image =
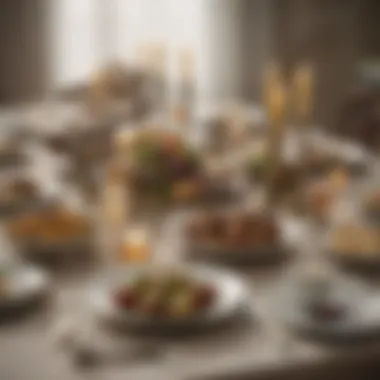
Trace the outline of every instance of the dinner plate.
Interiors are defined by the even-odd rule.
[[[26,260],[31,261],[37,264],[60,265],[69,263],[84,262],[93,257],[94,247],[94,228],[91,223],[89,231],[78,236],[67,236],[57,241],[51,241],[43,239],[38,239],[38,236],[13,237],[8,228],[8,235],[13,241],[19,252]],[[57,199],[51,198],[41,202],[39,205],[35,204],[29,211],[40,211],[52,209],[57,205]],[[10,223],[15,223],[21,216],[16,214],[9,217]]]
[[[47,293],[49,281],[47,274],[41,269],[37,267],[29,265],[15,265],[15,268],[9,268],[8,273],[4,274],[5,278],[4,287],[0,294],[0,312],[13,308],[25,306],[25,305],[35,301]]]
[[[306,287],[296,281],[289,281],[288,283],[282,284],[277,302],[277,314],[291,327],[298,332],[318,338],[337,340],[343,340],[368,336],[375,332],[380,332],[380,308],[374,314],[374,302],[380,303],[375,298],[356,282],[345,280],[336,280],[334,287],[334,295],[346,308],[345,315],[341,318],[335,321],[325,321],[314,318],[307,310],[303,292]]]
[[[182,273],[192,279],[206,284],[216,290],[216,298],[211,307],[207,311],[188,317],[178,318],[163,318],[145,317],[132,311],[126,311],[122,310],[114,303],[112,295],[120,286],[133,280],[139,272],[145,273],[150,271],[154,272],[157,268],[153,266],[148,268],[144,267],[125,267],[114,269],[97,279],[90,288],[89,293],[89,299],[93,309],[97,316],[104,321],[129,328],[146,330],[160,332],[172,332],[173,330],[203,327],[210,327],[229,320],[238,314],[242,309],[247,301],[248,297],[247,290],[243,282],[235,275],[222,269],[211,268],[207,266],[189,265],[182,265],[172,269],[177,273]]]

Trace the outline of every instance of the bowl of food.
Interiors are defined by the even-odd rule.
[[[105,321],[112,322],[136,329],[145,329],[163,332],[174,331],[171,329],[207,326],[223,321],[235,315],[245,303],[246,291],[244,284],[232,274],[224,271],[201,266],[181,266],[176,268],[147,266],[143,267],[134,266],[116,268],[96,280],[90,290],[90,299],[96,313],[100,317]]]
[[[264,182],[268,177],[269,172],[270,168],[270,160],[266,154],[260,154],[253,156],[248,160],[246,169],[249,180],[253,182]]]
[[[366,289],[359,284],[351,280],[323,275],[305,277],[301,279],[293,279],[281,284],[278,300],[278,313],[284,320],[288,324],[298,332],[318,339],[337,340],[341,341],[356,338],[363,338],[378,330],[378,324],[373,324],[373,316],[370,310],[372,300]]]
[[[42,197],[41,190],[32,180],[25,178],[18,178],[14,177],[4,181],[4,185],[0,187],[0,214],[4,216],[8,216],[33,209],[43,202]]]
[[[279,224],[275,218],[271,215],[259,212],[236,211],[232,212],[209,212],[196,215],[189,223],[187,231],[187,236],[189,251],[189,255],[198,259],[213,261],[229,264],[256,264],[271,263],[285,257],[287,250],[285,246]]]
[[[93,232],[92,225],[87,217],[81,214],[73,212],[62,206],[52,206],[45,209],[36,210],[11,219],[6,226],[10,237],[15,243],[27,258],[45,262],[63,262],[66,260],[87,258],[90,251],[91,253]]]
[[[17,140],[9,138],[4,140],[0,142],[0,168],[3,167],[17,166],[24,163],[26,159],[25,155],[21,152],[21,144]]]
[[[248,177],[249,182],[262,183],[269,180],[269,176],[273,176],[272,179],[275,189],[280,193],[286,193],[293,192],[299,185],[302,178],[302,167],[295,162],[287,160],[282,160],[278,166],[276,172],[273,172],[273,166],[270,158],[267,152],[262,152],[259,154],[255,154],[248,159],[245,166],[247,178]]]
[[[168,131],[156,130],[137,132],[126,153],[133,163],[128,179],[132,189],[136,195],[144,200],[150,200],[166,203],[164,202],[184,203],[215,199],[224,189],[215,185],[205,170],[200,155],[178,135]]]
[[[368,168],[366,155],[354,146],[338,146],[334,149],[328,149],[317,146],[312,146],[308,151],[306,157],[305,166],[307,167],[307,171],[310,176],[321,176],[328,175],[333,171],[337,169],[346,171],[351,176],[357,176],[366,173]]]
[[[297,195],[298,195],[296,201],[298,206],[298,210],[304,215],[318,222],[324,223],[328,221],[333,214],[334,208],[336,204],[337,197],[337,193],[335,189],[331,184],[331,183],[325,180],[318,180],[306,184]]]
[[[369,221],[375,224],[380,224],[380,191],[379,189],[375,189],[367,194],[365,197],[364,202],[364,208],[365,214]]]
[[[62,155],[63,154],[71,154],[73,150],[73,137],[72,133],[58,132],[59,133],[48,134],[42,137],[43,144],[54,153]]]
[[[308,174],[314,176],[318,176],[325,175],[336,168],[340,163],[338,158],[336,154],[326,149],[322,149],[317,147],[310,147],[307,153],[306,158],[305,165]]]
[[[347,266],[357,269],[361,268],[376,269],[380,269],[380,240],[379,229],[376,227],[358,223],[346,223],[334,227],[329,233],[327,237],[327,249],[336,261]]]

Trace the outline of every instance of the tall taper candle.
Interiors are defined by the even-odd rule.
[[[302,125],[306,124],[310,122],[311,115],[313,111],[314,85],[314,70],[310,64],[304,64],[297,67],[293,79],[293,104],[294,112],[297,124]]]
[[[268,173],[267,186],[268,197],[269,201],[273,201],[276,196],[277,190],[275,187],[275,182],[282,156],[282,146],[284,130],[286,110],[286,96],[285,87],[282,80],[281,75],[277,67],[273,66],[266,72],[264,87],[264,94],[269,124],[268,138],[269,136],[268,147],[269,171]]]

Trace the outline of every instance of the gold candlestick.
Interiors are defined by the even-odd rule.
[[[311,116],[313,111],[314,76],[314,72],[312,66],[305,63],[298,66],[293,76],[292,91],[293,115],[295,124],[298,134],[298,141],[299,157],[301,164],[302,174],[307,177],[308,168],[306,164],[308,160],[307,160],[309,141],[307,134],[308,127],[310,127]]]
[[[195,62],[194,55],[191,49],[187,48],[183,48],[180,52],[179,57],[179,68],[180,80],[184,82],[188,82],[193,83],[195,75]]]
[[[191,116],[191,112],[194,102],[194,80],[195,74],[194,65],[194,57],[192,51],[186,47],[179,51],[179,68],[178,86],[172,115],[174,122],[182,126],[189,124]]]
[[[313,108],[314,77],[314,72],[312,66],[309,64],[303,64],[298,67],[295,72],[293,79],[293,94],[294,110],[296,121],[298,125],[304,125],[309,123]]]
[[[103,237],[103,261],[114,264],[117,259],[118,248],[121,242],[122,234],[124,230],[127,217],[127,208],[125,196],[123,172],[118,161],[112,160],[107,171],[105,180],[102,199],[103,203],[101,209],[102,214],[99,217],[101,221],[102,227],[101,233]]]
[[[88,96],[88,101],[89,107],[92,113],[96,115],[102,114],[104,110],[107,106],[109,102],[109,94],[108,71],[105,67],[95,73],[90,81],[89,91]]]
[[[277,64],[271,64],[265,69],[263,81],[263,98],[264,104],[268,113],[270,112],[272,99],[273,89],[277,84],[282,82],[283,80],[281,72]]]
[[[118,157],[123,158],[131,152],[133,142],[135,141],[137,135],[136,131],[130,129],[126,129],[126,130],[119,131],[114,137],[114,148]]]
[[[165,74],[166,64],[166,50],[164,46],[160,44],[152,43],[148,43],[141,46],[138,50],[138,54],[140,63],[148,70],[156,74],[163,75]]]
[[[266,73],[264,85],[264,94],[269,124],[269,132],[268,151],[269,167],[267,189],[268,200],[271,202],[275,200],[277,194],[276,179],[282,157],[282,144],[284,131],[286,99],[285,87],[282,80],[280,71],[277,66],[271,66]]]
[[[140,57],[142,60],[142,64],[145,69],[154,79],[150,85],[149,95],[158,111],[167,110],[169,99],[168,65],[168,52],[164,45],[156,43],[152,43],[145,46],[143,46],[140,52]]]

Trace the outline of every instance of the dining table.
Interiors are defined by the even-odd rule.
[[[77,324],[86,331],[86,291],[89,283],[103,268],[102,260],[75,265],[71,263],[62,269],[48,269],[51,280],[48,294],[37,306],[27,312],[6,319],[0,323],[0,380],[75,380],[90,379],[109,380],[130,379],[149,380],[153,379],[186,380],[302,379],[338,378],[355,379],[377,378],[380,373],[380,337],[341,344],[336,344],[315,340],[293,331],[283,320],[277,310],[278,300],[284,283],[299,268],[308,264],[328,260],[322,253],[323,229],[299,217],[285,213],[281,216],[292,245],[292,253],[287,261],[275,266],[260,268],[234,268],[234,272],[243,279],[249,290],[249,299],[246,307],[235,319],[209,330],[176,336],[141,336],[98,326],[91,333],[91,343],[112,350],[122,347],[133,352],[134,347],[144,344],[155,349],[151,355],[134,356],[127,354],[119,359],[101,364],[85,365],[77,360],[75,353],[63,349],[55,338],[56,326],[62,318],[85,320]],[[155,226],[159,225],[155,256],[163,262],[182,262],[186,260],[183,233],[183,226],[188,216],[188,209],[176,208],[150,218]],[[33,161],[31,165],[37,177],[46,182],[52,193],[65,197],[72,197],[72,189],[58,176],[64,165],[58,157],[54,159],[52,153],[33,143],[29,150]],[[225,170],[232,167],[252,150],[252,146],[247,145],[225,158],[225,163],[214,164]],[[365,186],[361,178],[354,181],[347,199],[356,199]],[[378,280],[374,278],[365,284],[375,291],[380,289]],[[6,249],[10,244],[6,234],[0,234],[0,245]],[[250,188],[250,194],[256,192]]]

